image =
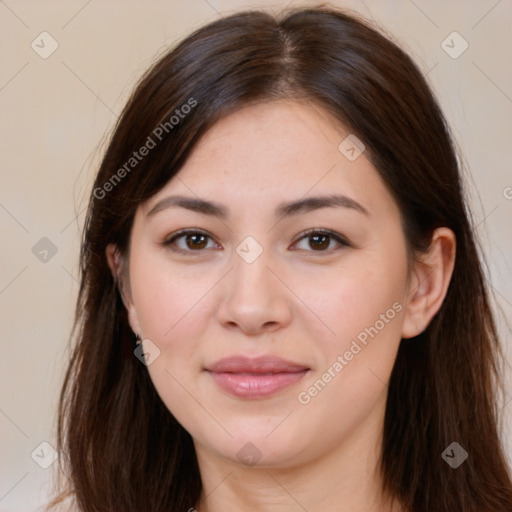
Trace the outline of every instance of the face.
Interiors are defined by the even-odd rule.
[[[144,350],[156,356],[147,368],[157,391],[167,407],[193,438],[197,448],[237,463],[256,463],[269,467],[299,464],[334,451],[359,433],[378,427],[384,408],[388,381],[401,337],[408,286],[407,252],[398,207],[364,152],[358,156],[350,140],[340,145],[350,133],[318,107],[292,101],[277,101],[244,108],[220,121],[206,134],[182,169],[155,196],[139,207],[135,216],[128,259],[130,292],[128,308],[131,327],[144,338]]]

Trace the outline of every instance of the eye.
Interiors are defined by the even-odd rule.
[[[339,246],[346,247],[350,246],[349,242],[341,235],[327,230],[317,230],[313,229],[308,231],[293,245],[297,245],[301,241],[305,240],[309,247],[313,249],[313,252],[329,252],[327,251],[334,248],[330,245],[334,242]]]
[[[219,245],[214,242],[210,235],[205,232],[198,230],[189,229],[187,230],[181,230],[162,242],[163,246],[168,247],[174,252],[187,253],[200,252],[204,249],[222,249]],[[326,230],[311,229],[304,233],[301,238],[292,245],[298,246],[302,241],[309,242],[309,249],[304,247],[297,248],[311,252],[330,252],[337,245],[343,247],[350,247],[349,243],[341,234]],[[208,241],[211,242],[209,246]]]
[[[221,247],[214,243],[210,236],[205,232],[197,230],[182,230],[172,236],[161,243],[166,247],[169,247],[172,251],[186,253],[195,252],[199,252],[203,249]],[[208,238],[212,241],[213,247],[208,245]]]

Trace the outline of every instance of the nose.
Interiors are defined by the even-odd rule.
[[[225,327],[231,329],[237,329],[248,335],[255,335],[278,330],[289,324],[292,316],[292,295],[283,283],[282,275],[278,279],[279,269],[268,253],[264,251],[255,261],[246,260],[234,251],[233,256],[233,267],[224,280],[219,291],[222,297],[217,312],[219,322]]]

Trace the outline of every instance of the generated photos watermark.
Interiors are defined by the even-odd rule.
[[[134,355],[146,366],[150,365],[160,356],[161,352],[159,348],[152,340],[148,339],[144,339],[141,343],[137,344],[136,348],[134,350]]]
[[[456,469],[465,462],[468,457],[468,453],[458,442],[453,442],[442,452],[441,456],[445,461],[451,468]]]
[[[147,138],[145,143],[136,151],[133,152],[131,157],[115,172],[112,175],[102,186],[94,189],[93,194],[96,199],[101,200],[119,184],[132,170],[136,168],[141,161],[176,127],[197,104],[197,100],[192,97],[179,108],[177,108],[167,121],[160,123]]]
[[[317,396],[349,363],[355,356],[361,352],[363,348],[367,346],[368,342],[380,333],[385,327],[403,308],[402,304],[397,301],[384,313],[380,314],[379,319],[371,326],[366,328],[362,331],[353,339],[349,349],[345,351],[342,355],[338,355],[336,359],[318,379],[306,390],[300,392],[297,397],[300,404],[305,405],[309,404],[313,398]]]

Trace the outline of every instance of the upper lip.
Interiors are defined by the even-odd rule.
[[[267,355],[254,358],[242,356],[234,356],[221,359],[206,368],[206,370],[216,373],[291,373],[304,371],[310,368],[306,366],[298,363],[291,362],[279,357]]]

